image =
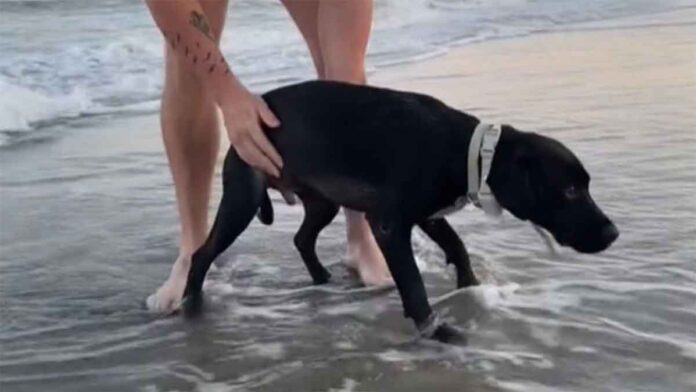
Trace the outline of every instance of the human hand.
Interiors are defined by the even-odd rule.
[[[240,158],[253,167],[257,168],[274,177],[279,177],[283,164],[282,159],[265,134],[261,126],[262,122],[272,128],[278,127],[280,122],[260,97],[254,95],[238,82],[227,89],[219,101],[223,116],[224,122],[230,142]]]

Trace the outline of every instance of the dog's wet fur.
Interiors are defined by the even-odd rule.
[[[226,157],[223,172],[223,195],[213,227],[204,245],[194,253],[184,296],[188,299],[200,298],[204,278],[213,260],[233,243],[257,214],[262,223],[272,224],[273,210],[267,191],[269,187],[295,193],[304,205],[305,217],[293,240],[315,284],[325,284],[331,276],[317,258],[315,247],[318,233],[333,220],[341,206],[364,212],[391,272],[402,300],[405,316],[412,318],[421,333],[439,341],[456,342],[464,338],[456,329],[438,321],[431,308],[412,250],[411,231],[416,224],[445,252],[447,262],[455,265],[458,287],[477,285],[465,245],[445,218],[432,216],[467,193],[467,155],[470,138],[479,122],[477,118],[452,108],[429,96],[380,88],[323,81],[311,81],[266,92],[263,98],[282,123],[279,129],[267,130],[267,135],[283,158],[284,166],[279,179],[272,179],[244,163],[231,147]],[[504,124],[488,179],[491,190],[502,207],[520,220],[528,220],[550,232],[558,243],[584,253],[604,251],[618,236],[618,229],[594,202],[589,191],[590,177],[577,157],[560,142],[538,134],[520,131]]]

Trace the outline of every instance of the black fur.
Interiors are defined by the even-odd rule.
[[[271,223],[273,214],[265,188],[270,187],[295,192],[304,203],[305,217],[294,241],[314,282],[318,284],[327,282],[330,275],[320,263],[314,250],[318,233],[332,221],[341,205],[364,212],[391,271],[403,303],[405,315],[413,319],[419,328],[430,330],[426,325],[433,317],[421,276],[415,262],[410,240],[412,228],[417,225],[444,250],[448,262],[456,266],[458,288],[477,284],[465,246],[444,218],[430,218],[434,213],[450,205],[467,191],[467,154],[470,138],[479,120],[425,95],[331,82],[314,81],[281,88],[265,94],[264,98],[283,126],[266,132],[286,163],[280,179],[266,178],[243,162],[232,148],[228,153],[223,170],[224,194],[214,225],[205,244],[194,254],[185,296],[194,297],[200,294],[205,275],[212,261],[240,235],[256,213],[264,223]],[[605,250],[618,236],[618,230],[595,204],[589,194],[589,176],[578,159],[560,143],[550,138],[504,126],[488,182],[500,205],[518,218],[531,221],[547,229],[562,244],[587,253]],[[443,324],[433,329],[430,338],[452,341],[456,330]]]

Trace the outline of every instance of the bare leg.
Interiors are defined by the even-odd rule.
[[[283,0],[284,4],[290,13],[307,43],[320,79],[334,80],[358,84],[366,84],[365,66],[364,62],[372,20],[372,0],[331,1]],[[390,272],[363,213],[344,208],[346,218],[348,247],[346,261],[349,267],[356,269],[363,283],[370,286],[393,285]]]
[[[219,146],[219,135],[217,111],[215,104],[203,89],[199,80],[187,70],[167,44],[166,49],[166,75],[160,116],[163,138],[174,183],[180,223],[180,240],[179,255],[172,268],[169,277],[155,293],[146,300],[149,309],[167,313],[177,308],[182,297],[190,267],[192,253],[205,241],[208,230],[208,222],[207,218],[212,179]],[[201,5],[210,23],[215,37],[219,39],[224,23],[227,6],[227,0],[202,0]]]
[[[365,57],[372,20],[372,0],[355,0],[342,2],[326,1],[320,2],[318,13],[318,35],[324,67],[322,78],[360,84],[366,83],[365,64]],[[388,267],[364,214],[353,210],[344,209],[347,226],[347,238],[348,242],[347,263],[357,270],[363,282],[367,285],[378,286],[394,284]]]

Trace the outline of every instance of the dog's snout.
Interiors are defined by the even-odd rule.
[[[619,236],[619,232],[616,226],[612,223],[608,223],[602,228],[601,233],[601,237],[603,241],[607,244],[610,244],[614,242]]]

